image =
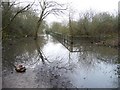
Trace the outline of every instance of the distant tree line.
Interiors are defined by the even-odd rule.
[[[71,21],[71,29],[74,36],[119,36],[117,35],[118,33],[118,15],[112,15],[106,12],[103,12],[95,14],[90,12],[86,12],[88,13],[80,14],[79,20],[73,21]],[[49,30],[56,32],[62,33],[63,34],[70,35],[70,31],[71,33],[69,23],[65,25],[61,23],[55,22],[53,23],[51,24],[53,25],[51,25]]]

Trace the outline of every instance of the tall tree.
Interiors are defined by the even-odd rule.
[[[37,36],[39,29],[39,28],[41,25],[43,20],[50,14],[58,15],[62,13],[63,13],[64,10],[66,10],[66,7],[65,9],[63,4],[60,4],[54,1],[41,0],[37,0],[39,1],[40,9],[39,8],[40,11],[39,16],[40,14],[38,21],[37,22],[37,26],[35,32],[35,39],[36,41],[38,34]]]

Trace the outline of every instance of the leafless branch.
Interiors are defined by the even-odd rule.
[[[38,0],[39,4],[41,8],[40,10],[41,10],[40,16],[38,22],[37,21],[37,26],[35,34],[35,41],[37,39],[37,35],[39,28],[42,23],[43,20],[50,14],[58,15],[58,17],[60,13],[64,13],[62,12],[68,8],[63,8],[63,4],[60,4],[54,1],[40,0],[41,1]]]

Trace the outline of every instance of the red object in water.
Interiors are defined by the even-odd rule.
[[[21,73],[26,71],[26,68],[22,65],[21,64],[17,66],[16,65],[15,69],[17,72],[21,72]]]

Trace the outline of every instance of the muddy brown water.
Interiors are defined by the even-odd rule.
[[[40,36],[36,44],[33,38],[25,38],[21,39],[4,41],[3,44],[2,54],[3,58],[2,79],[3,79],[2,83],[3,88],[54,88],[105,88],[115,88],[119,87],[118,76],[118,64],[119,66],[118,59],[118,50],[114,48],[107,47],[101,46],[97,46],[78,44],[80,45],[74,48],[80,48],[81,52],[71,52],[59,42],[54,38],[48,35],[44,35]],[[18,73],[14,70],[13,63],[14,65],[21,64],[25,65],[27,69],[25,73]],[[41,59],[39,59],[38,53],[38,49],[41,50],[49,61],[45,60],[45,64],[43,64]]]

